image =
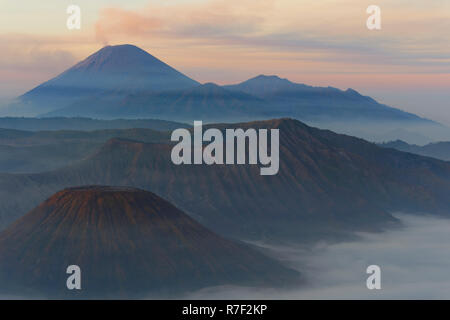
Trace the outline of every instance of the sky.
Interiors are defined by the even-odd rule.
[[[202,289],[182,298],[193,299],[381,299],[450,299],[450,277],[448,273],[450,266],[450,235],[448,231],[450,227],[450,220],[428,216],[402,215],[398,216],[403,223],[402,229],[379,233],[362,233],[358,241],[338,243],[330,245],[318,244],[314,247],[302,248],[298,246],[268,247],[274,253],[303,275],[304,284],[291,289],[260,289],[241,287],[215,287]],[[374,264],[380,268],[381,290],[368,290],[366,284],[367,279],[370,275],[366,273],[367,267]]]
[[[47,0],[43,1],[25,0],[20,1],[0,0],[0,96],[0,100],[17,96],[66,69],[106,45],[130,43],[140,47],[198,81],[225,84],[239,82],[260,74],[276,75],[297,82],[321,86],[334,86],[342,89],[353,88],[382,102],[450,125],[450,2],[446,0],[323,0],[319,1],[303,0],[98,0]],[[381,30],[370,30],[366,27],[367,7],[374,4],[381,8]],[[75,4],[81,8],[81,30],[67,30],[67,6]]]

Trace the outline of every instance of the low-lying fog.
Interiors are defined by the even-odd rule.
[[[431,217],[421,217],[405,215],[398,215],[406,227],[398,230],[375,234],[361,234],[361,241],[326,245],[317,245],[313,248],[306,249],[297,247],[270,247],[276,254],[284,259],[293,267],[301,272],[308,283],[297,289],[283,290],[234,287],[207,288],[196,292],[186,297],[190,299],[450,299],[450,220]],[[381,270],[381,290],[368,290],[366,286],[366,267],[373,264],[380,266]]]

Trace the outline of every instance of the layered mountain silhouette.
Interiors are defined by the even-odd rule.
[[[163,131],[175,130],[175,129],[188,126],[184,124],[170,121],[150,119],[142,119],[134,120],[126,119],[104,120],[81,117],[74,117],[70,118],[66,117],[57,117],[53,118],[49,117],[45,118],[17,117],[0,117],[0,128],[5,129],[9,129],[29,131],[58,131],[62,130],[81,131],[87,131],[113,129],[126,129],[141,128]]]
[[[297,83],[275,76],[261,75],[238,84],[225,86],[226,89],[236,92],[242,92],[258,97],[264,101],[266,107],[261,108],[263,116],[255,117],[265,119],[276,118],[281,116],[294,118],[303,121],[309,125],[359,137],[370,141],[377,142],[402,139],[419,144],[445,140],[450,134],[450,129],[438,123],[381,103],[370,97],[362,95],[354,89],[341,90],[333,87],[316,87]]]
[[[232,92],[212,83],[208,83],[183,90],[173,90],[157,92],[153,91],[141,92],[121,97],[106,95],[96,98],[94,102],[91,98],[78,101],[66,108],[48,113],[44,116],[68,116],[72,117],[83,116],[112,119],[117,118],[148,118],[169,119],[173,121],[192,123],[192,121],[200,119],[208,122],[219,121],[229,121],[248,120],[263,117],[263,111],[266,104],[262,99],[240,92]]]
[[[269,76],[261,75],[236,85],[230,85],[225,87],[229,90],[251,94],[265,100],[269,105],[274,106],[268,111],[268,116],[272,116],[284,112],[286,116],[309,121],[321,121],[325,120],[342,121],[348,121],[354,119],[358,119],[376,121],[413,121],[424,122],[425,120],[413,114],[383,105],[368,96],[364,96],[352,89],[348,89],[345,91],[331,87],[315,87],[296,83],[274,76]]]
[[[446,141],[432,143],[421,146],[413,144],[409,144],[405,142],[400,140],[398,140],[380,144],[380,146],[388,148],[393,148],[398,150],[435,158],[440,159],[446,161],[450,161],[450,142]]]
[[[146,297],[176,294],[207,286],[228,284],[251,285],[286,285],[289,281],[298,281],[298,273],[285,267],[246,245],[225,239],[208,230],[168,202],[152,193],[134,188],[95,186],[88,186],[68,189],[56,193],[0,234],[0,264],[1,292],[41,297],[91,298]],[[78,265],[81,270],[81,290],[69,291],[66,287],[66,270],[69,265]]]
[[[274,120],[228,125],[211,125],[220,129],[231,128],[276,128],[280,130],[280,170],[276,176],[261,176],[259,165],[174,165],[170,158],[172,143],[148,143],[119,139],[110,139],[94,156],[68,167],[47,173],[19,175],[15,174],[0,174],[1,225],[7,225],[55,192],[66,187],[90,184],[119,185],[133,186],[152,191],[165,198],[214,231],[240,238],[304,241],[348,236],[351,230],[377,230],[397,223],[391,212],[429,213],[448,215],[450,208],[448,197],[450,190],[450,163],[381,147],[360,139],[310,127],[298,121],[289,119]]]
[[[14,114],[38,115],[69,106],[77,101],[88,99],[93,105],[97,99],[109,97],[111,103],[125,95],[143,91],[180,90],[199,84],[138,47],[131,45],[118,45],[116,46],[107,46],[93,54],[58,76],[40,85],[19,97],[15,104],[8,109]]]
[[[35,173],[60,168],[85,158],[92,154],[107,141],[112,138],[117,138],[138,140],[144,142],[159,142],[166,141],[170,135],[170,132],[135,128],[136,129],[81,131],[64,130],[52,131],[35,131],[37,132],[8,129],[0,129],[0,172],[21,173]],[[146,121],[130,121],[133,123],[141,123],[146,124]],[[115,121],[113,122],[120,125],[122,121]],[[62,125],[68,125],[61,119]],[[83,121],[73,121],[76,123],[83,123]],[[189,127],[181,124],[178,127]],[[44,124],[48,122],[43,119]],[[126,126],[129,121],[125,121]],[[99,125],[105,124],[100,122]],[[52,122],[57,120],[52,119]]]
[[[239,84],[220,87],[213,84],[201,85],[144,51],[132,45],[118,45],[105,47],[58,76],[42,84],[18,98],[15,104],[9,108],[5,114],[53,117],[57,116],[74,117],[92,117],[101,119],[128,118],[154,118],[189,122],[194,119],[212,122],[234,122],[289,117],[320,124],[332,122],[358,123],[362,122],[391,123],[386,130],[395,130],[407,124],[432,127],[438,131],[438,136],[449,132],[437,127],[437,123],[382,104],[351,89],[345,91],[330,87],[314,87],[296,83],[274,76],[261,75]],[[367,123],[361,123],[362,128],[367,127]],[[378,127],[375,132],[380,132]]]

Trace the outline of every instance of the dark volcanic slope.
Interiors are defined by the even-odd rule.
[[[2,283],[1,290],[9,293],[36,294],[43,296],[94,297],[134,297],[152,293],[178,293],[182,291],[211,285],[230,284],[270,285],[284,283],[295,278],[298,274],[248,247],[222,238],[203,227],[168,202],[149,192],[136,189],[93,186],[68,189],[58,192],[0,234],[0,266]],[[65,286],[67,277],[65,271],[68,265],[79,265],[82,273],[82,290],[77,292],[67,290]]]
[[[230,125],[227,127],[250,128],[278,128],[280,132],[280,170],[276,176],[261,176],[258,165],[198,165],[176,166],[170,160],[171,145],[165,144],[149,144],[117,139],[110,140],[96,155],[76,165],[49,173],[25,175],[0,175],[0,216],[4,225],[27,211],[53,193],[65,187],[90,184],[123,185],[134,186],[151,191],[167,199],[204,224],[216,231],[239,237],[286,239],[328,238],[337,234],[348,234],[348,230],[374,230],[396,220],[389,214],[393,211],[424,212],[446,215],[450,214],[450,163],[379,147],[360,139],[310,127],[294,120],[282,119]]]
[[[134,139],[144,142],[156,142],[167,141],[170,135],[169,132],[163,132],[146,129],[135,129],[86,131],[41,131],[35,132],[14,130],[10,129],[0,129],[0,172],[17,173],[34,173],[47,171],[63,167],[83,159],[92,154],[107,141],[112,138]]]

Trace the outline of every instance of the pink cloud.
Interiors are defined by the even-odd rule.
[[[106,8],[101,10],[99,19],[95,25],[95,29],[96,39],[104,44],[108,44],[108,35],[122,35],[139,36],[160,28],[162,23],[159,19],[143,15],[139,13],[118,8]]]

